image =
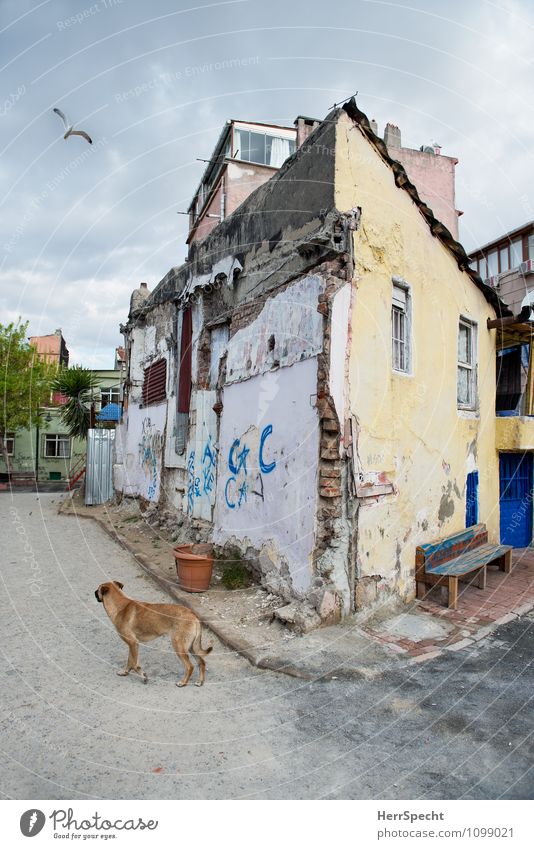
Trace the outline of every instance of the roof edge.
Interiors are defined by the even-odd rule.
[[[433,211],[420,197],[416,187],[409,179],[405,170],[401,163],[391,157],[383,140],[374,133],[367,115],[358,108],[354,96],[341,107],[347,114],[360,128],[364,134],[393,172],[396,185],[407,192],[425,219],[433,236],[439,239],[454,257],[461,271],[466,272],[476,286],[484,295],[486,299],[494,308],[499,316],[513,316],[512,311],[470,266],[470,259],[462,245],[456,241],[446,226],[435,217]]]

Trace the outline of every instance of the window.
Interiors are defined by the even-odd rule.
[[[144,378],[142,390],[143,406],[149,406],[166,399],[166,360],[162,358],[152,364],[144,370]]]
[[[498,253],[495,249],[487,255],[488,271],[488,277],[496,276],[498,273]]]
[[[70,458],[70,436],[63,434],[46,434],[44,438],[44,449],[43,456],[49,458]]]
[[[510,269],[508,245],[501,248],[499,252],[500,262],[500,272],[502,273]]]
[[[510,266],[512,269],[517,267],[523,262],[522,240],[520,239],[513,242],[510,246],[510,251],[511,261]]]
[[[296,143],[294,139],[284,138],[260,132],[234,128],[234,146],[236,158],[245,161],[268,165],[272,167],[280,167],[287,158],[295,152]]]
[[[5,434],[4,442],[6,450],[8,456],[13,456],[15,447],[15,434],[12,432]]]
[[[476,325],[466,319],[460,319],[458,334],[457,394],[458,408],[469,409],[475,409],[476,403]]]
[[[118,386],[111,387],[101,388],[100,392],[101,394],[101,404],[102,410],[108,403],[113,403],[120,404],[120,390]]]
[[[409,373],[411,365],[410,334],[410,297],[408,288],[397,284],[393,284],[392,307],[392,366],[395,371]]]
[[[478,261],[479,273],[480,277],[484,280],[487,278],[487,265],[485,257],[480,257]]]

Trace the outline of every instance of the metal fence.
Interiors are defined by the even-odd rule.
[[[100,504],[112,499],[114,494],[113,485],[113,461],[115,433],[115,429],[89,429],[87,440],[87,457],[85,487],[85,505],[92,505]]]

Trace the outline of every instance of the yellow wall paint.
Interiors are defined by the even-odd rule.
[[[359,425],[357,451],[363,472],[386,472],[397,493],[361,503],[358,516],[358,576],[380,575],[379,591],[393,590],[407,599],[414,596],[415,546],[453,532],[465,527],[465,488],[467,472],[479,469],[479,521],[486,522],[491,540],[497,543],[499,532],[498,458],[495,439],[495,331],[487,331],[486,320],[495,316],[494,310],[466,273],[460,271],[453,257],[431,231],[407,193],[395,186],[393,172],[347,115],[341,115],[337,125],[335,194],[337,208],[345,213],[358,205],[362,210],[360,229],[354,233],[355,268],[350,359],[349,406]],[[460,414],[457,409],[457,334],[460,314],[477,322],[479,414]],[[409,284],[412,302],[412,377],[392,372],[391,319],[392,276],[400,276]]]
[[[499,451],[531,451],[534,444],[534,419],[530,417],[498,417],[496,421],[496,446]]]

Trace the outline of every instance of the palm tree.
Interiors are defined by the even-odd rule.
[[[81,366],[74,366],[60,371],[52,383],[52,389],[62,394],[68,399],[62,406],[60,415],[63,423],[67,428],[70,436],[85,439],[89,428],[93,426],[94,410],[94,390],[98,385],[98,380],[92,371]]]

